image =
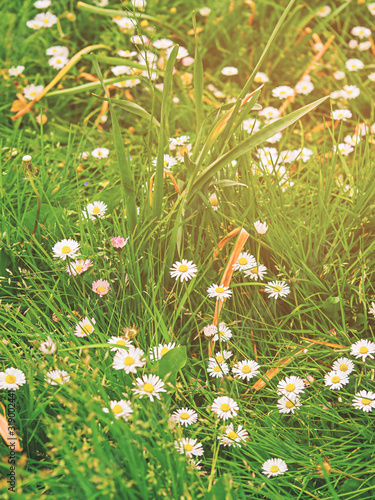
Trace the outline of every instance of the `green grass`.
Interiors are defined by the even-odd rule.
[[[355,2],[292,2],[288,13],[287,2],[258,1],[252,25],[250,6],[242,2],[206,2],[212,11],[207,20],[197,11],[204,6],[197,1],[175,2],[148,0],[145,15],[137,20],[136,32],[154,40],[167,37],[186,49],[196,62],[185,68],[178,59],[174,65],[160,62],[157,84],[164,82],[163,93],[145,76],[135,88],[103,90],[102,82],[84,79],[88,73],[108,84],[126,79],[112,74],[112,67],[132,60],[119,58],[116,51],[135,47],[110,18],[115,14],[68,1],[54,2],[49,9],[59,17],[61,27],[33,31],[24,24],[38,13],[31,1],[8,2],[0,23],[5,35],[0,52],[2,71],[0,208],[1,212],[0,301],[0,373],[11,366],[24,371],[27,383],[16,391],[16,428],[23,450],[16,453],[16,493],[8,492],[9,450],[4,440],[0,441],[1,498],[17,498],[232,499],[371,500],[375,481],[373,415],[354,408],[351,401],[358,390],[374,391],[374,360],[350,356],[350,346],[359,339],[374,340],[374,316],[368,311],[375,298],[374,135],[369,131],[347,157],[333,151],[361,123],[374,124],[371,102],[374,83],[366,77],[374,70],[372,53],[347,48],[353,26],[374,26],[367,5]],[[250,234],[243,250],[255,255],[268,268],[264,281],[254,281],[235,271],[229,284],[234,295],[224,303],[219,319],[232,329],[233,338],[213,348],[231,350],[230,366],[246,358],[258,361],[261,373],[246,383],[227,374],[220,380],[208,376],[209,343],[202,330],[213,321],[216,303],[205,291],[213,283],[219,284],[237,240],[229,240],[214,259],[214,250],[227,234],[240,226]],[[83,56],[64,78],[24,116],[13,122],[10,109],[18,94],[29,83],[48,85],[58,72],[48,65],[47,48],[56,45],[68,46],[71,57],[87,46],[102,44],[108,47]],[[266,126],[255,105],[279,107],[284,102],[272,96],[272,89],[282,84],[294,87],[314,57],[311,33],[298,40],[306,26],[325,43],[332,34],[336,38],[310,74],[314,89],[310,95],[298,94],[281,119]],[[144,351],[147,362],[135,375],[112,369],[113,354],[106,341],[112,336],[122,336],[133,325],[137,332],[132,343]],[[239,404],[239,414],[230,421],[247,429],[250,440],[238,448],[219,445],[223,424],[210,409],[214,398],[227,395]],[[261,167],[257,154],[264,145],[281,151],[307,147],[313,151],[309,160],[285,164],[286,173],[282,181],[273,168]],[[68,276],[65,262],[52,256],[52,246],[66,237],[80,241],[82,258],[92,259],[92,266],[81,276]],[[301,396],[302,407],[293,414],[279,414],[277,383],[291,374],[311,381]],[[188,134],[193,152],[170,169],[181,193],[163,173],[163,154],[170,154],[169,138]],[[324,385],[324,376],[338,357],[351,357],[356,367],[347,385],[337,392]],[[132,382],[144,373],[160,375],[168,392],[153,402],[133,395]],[[322,99],[345,85],[357,85],[361,95],[340,105],[352,111],[350,120],[329,124],[331,110],[340,108],[338,101]],[[183,437],[197,439],[205,450],[199,471],[174,449],[174,441]],[[169,277],[172,264],[185,258],[198,266],[197,276],[184,284]],[[170,413],[184,406],[196,410],[199,422],[186,428],[170,423]],[[127,421],[102,411],[113,401],[132,400],[133,416]],[[277,456],[289,465],[286,474],[268,478],[262,472],[262,463]],[[33,181],[42,201],[36,231],[32,234],[37,214],[37,197],[21,160],[28,153],[38,173]],[[285,298],[269,299],[263,288],[272,280],[286,281],[292,291]],[[108,204],[105,217],[94,221],[82,219],[81,212],[94,200]],[[94,332],[83,339],[74,335],[78,320],[85,317],[96,319]],[[154,364],[149,356],[150,348],[172,341],[179,345]],[[45,382],[45,374],[54,369],[67,371],[70,382],[56,387]],[[251,136],[239,127],[241,121],[259,117],[263,127]],[[80,153],[99,147],[110,149],[107,159],[80,159]],[[112,287],[103,298],[91,291],[93,280],[107,279]],[[261,89],[253,79],[257,62],[270,79]],[[354,73],[344,69],[348,58],[362,59],[366,68]],[[58,347],[53,355],[43,354],[38,347],[50,336]],[[113,249],[109,239],[119,235],[130,238],[122,250]],[[269,232],[259,238],[253,222],[267,221]],[[227,78],[220,73],[223,66],[236,66],[240,74]],[[330,5],[333,12],[325,18],[314,15],[319,7]],[[22,63],[24,76],[10,77],[7,70]],[[289,357],[276,376],[267,381],[265,374]],[[273,145],[264,141],[282,130],[281,141]],[[122,10],[130,5],[111,2],[104,9]],[[241,98],[255,90],[254,99],[240,108]],[[0,390],[1,400],[9,412],[8,390]],[[333,71],[346,71],[345,81],[334,80]],[[214,211],[208,197],[216,193],[219,207]],[[222,119],[232,110],[232,116],[219,132]],[[154,187],[152,207],[148,193],[152,177]],[[226,98],[215,97],[210,84],[222,92]],[[252,387],[259,379],[267,382],[258,391]],[[42,113],[48,120],[43,126],[37,116]],[[190,72],[191,83],[184,82]]]

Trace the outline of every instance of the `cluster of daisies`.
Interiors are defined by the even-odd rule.
[[[43,12],[36,15],[34,19],[26,22],[26,26],[34,30],[38,30],[42,28],[47,28],[51,27],[56,24],[58,20],[56,16],[49,11]],[[51,6],[51,0],[38,0],[34,3],[34,7],[35,7],[44,11],[46,9]]]
[[[169,148],[175,155],[164,154],[163,161],[165,171],[166,170],[171,170],[173,166],[177,165],[179,163],[183,163],[185,154],[189,157],[192,155],[192,144],[188,141],[191,139],[186,135],[184,135],[169,139]],[[154,158],[152,163],[155,167],[157,164],[157,158]]]

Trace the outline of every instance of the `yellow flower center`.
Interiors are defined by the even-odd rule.
[[[353,91],[351,90],[346,90],[347,95],[348,94],[352,94]]]
[[[368,352],[368,348],[365,346],[361,346],[359,350],[360,353],[362,354],[366,354]]]
[[[32,91],[34,92],[30,92],[30,96],[33,97],[36,95],[36,92]]]
[[[180,419],[185,420],[189,419],[189,414],[186,412],[184,412],[180,414]]]
[[[226,332],[222,330],[219,330],[219,337],[225,336]]]
[[[216,358],[216,360],[218,363],[222,363],[224,361],[224,357],[222,355],[218,355]]]
[[[106,291],[106,287],[102,286],[98,286],[96,290],[99,292],[104,292]]]
[[[218,204],[218,200],[215,198],[214,198],[210,200],[210,204],[213,206],[217,206]]]
[[[92,211],[92,213],[97,214],[100,212],[100,208],[97,206],[95,206]]]
[[[43,21],[45,24],[48,24],[49,22],[48,18],[44,18]]]
[[[148,393],[149,393],[153,392],[154,388],[153,384],[149,383],[145,383],[143,387],[143,390]]]
[[[278,286],[274,286],[273,289],[273,291],[278,293],[282,291],[282,287]]]
[[[341,364],[339,368],[341,370],[339,371],[346,372],[348,370],[348,366],[345,364]]]
[[[255,267],[251,269],[250,272],[254,274],[258,274],[258,267]]]
[[[120,345],[125,346],[126,344],[125,340],[117,340],[116,343],[116,345]]]
[[[286,92],[284,91],[280,91],[280,95],[284,95]]]
[[[63,383],[63,379],[60,377],[56,377],[58,378],[54,378],[53,380],[58,383]]]
[[[126,366],[130,366],[134,364],[135,362],[134,358],[130,357],[132,356],[127,356],[124,361],[124,365]],[[152,392],[150,391],[145,391],[148,392]],[[149,384],[149,385],[153,386],[150,384]],[[146,390],[145,388],[144,390]]]
[[[217,364],[214,368],[214,371],[218,373],[219,372],[221,371],[219,366]]]
[[[124,409],[120,406],[122,405],[116,404],[112,409],[113,413],[118,414],[122,412],[123,410]]]
[[[188,266],[185,264],[181,264],[178,269],[179,272],[183,273],[187,271],[188,270]]]
[[[87,324],[82,327],[82,332],[87,334],[91,334],[92,333],[94,329],[92,325],[91,324]]]
[[[289,392],[293,392],[295,389],[295,385],[293,383],[289,383],[286,387],[286,391]]]
[[[215,290],[215,292],[219,294],[224,293],[224,291],[225,291],[223,287],[217,287]]]
[[[160,353],[161,357],[165,355],[169,350],[170,349],[166,346],[165,346],[161,349]]]
[[[371,401],[371,400],[366,398],[362,398],[361,403],[362,401],[362,404],[366,406],[369,405],[370,405]]]
[[[82,270],[83,269],[83,265],[79,264],[76,266],[76,272],[80,273]]]
[[[56,61],[57,64],[60,64],[61,62],[60,58],[59,60],[58,58]]]
[[[61,250],[62,253],[64,254],[68,254],[71,250],[71,248],[70,247],[66,245],[67,246],[63,246]]]
[[[258,76],[254,78],[254,81],[257,82],[257,83],[262,81],[262,78]]]
[[[227,435],[230,439],[234,440],[238,437],[237,433],[233,432],[235,431],[230,431]]]
[[[230,405],[226,403],[223,403],[220,407],[221,411],[226,412],[228,412],[230,409]]]
[[[333,384],[336,384],[340,382],[340,377],[338,376],[333,376],[331,380]]]
[[[97,153],[99,157],[100,156],[103,154],[102,151],[100,151]]]
[[[8,374],[5,378],[5,382],[9,384],[12,384],[16,382],[16,377],[14,375]]]
[[[193,447],[191,444],[184,444],[183,446],[184,450],[188,452],[192,451]]]
[[[360,35],[364,34],[363,30],[359,30],[358,34]]]
[[[248,365],[244,365],[242,368],[242,373],[246,374],[251,372],[251,367]]]
[[[291,408],[294,407],[294,403],[291,401],[286,401],[285,405],[287,408]]]
[[[279,471],[279,467],[276,465],[274,465],[270,467],[270,472],[275,473]]]
[[[241,266],[246,265],[248,261],[247,260],[245,257],[241,257],[243,258],[240,258],[238,262]]]

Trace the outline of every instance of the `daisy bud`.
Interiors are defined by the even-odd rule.
[[[264,234],[268,231],[268,227],[266,223],[261,223],[260,220],[259,220],[254,223],[255,230],[256,228],[257,233],[262,235]]]

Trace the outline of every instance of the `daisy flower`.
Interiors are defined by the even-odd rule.
[[[359,43],[358,48],[361,51],[369,50],[371,48],[372,44],[371,40]]]
[[[42,26],[42,24],[34,19],[35,20],[30,20],[26,22],[26,26],[32,29],[37,30],[41,28]]]
[[[304,391],[305,385],[304,381],[300,377],[294,376],[289,376],[291,377],[286,377],[278,383],[277,388],[277,394],[284,395],[290,398],[290,396],[294,396]]]
[[[374,407],[375,409],[375,393],[369,391],[363,390],[356,393],[355,397],[352,401],[353,405],[356,409],[360,409],[366,412],[371,412]]]
[[[237,416],[239,408],[237,403],[231,398],[226,396],[216,397],[211,407],[211,411],[215,412],[219,418],[225,420]]]
[[[260,127],[261,123],[259,120],[255,119],[247,119],[242,122],[241,128],[249,133],[254,133],[260,130]]]
[[[337,80],[341,80],[345,78],[345,73],[342,71],[336,71],[333,73],[333,77]]]
[[[277,406],[279,410],[279,413],[293,413],[294,415],[295,410],[299,408],[301,406],[300,399],[298,396],[292,393],[288,396],[282,396],[277,402]]]
[[[108,281],[106,280],[99,279],[99,280],[93,282],[92,285],[92,290],[96,293],[101,296],[105,295],[108,293],[110,289],[110,285]]]
[[[146,0],[131,0],[131,4],[136,8],[141,9],[139,10],[144,10],[146,6]]]
[[[373,15],[375,15],[375,3],[371,3],[367,5],[368,8],[370,13]]]
[[[229,373],[229,368],[227,364],[228,363],[223,362],[219,364],[215,361],[213,362],[209,362],[208,364],[207,373],[214,378],[222,378]]]
[[[75,335],[78,337],[85,337],[93,333],[94,331],[94,326],[96,322],[94,318],[91,318],[91,320],[87,317],[86,317],[78,323],[75,328]]]
[[[96,217],[100,218],[104,217],[105,213],[107,209],[107,205],[104,203],[100,201],[96,201],[88,204],[84,210],[82,210],[82,215],[85,219],[89,218],[91,220],[95,220]]]
[[[265,73],[261,72],[257,72],[254,78],[254,82],[259,83],[265,83],[269,81],[269,79],[267,75]]]
[[[186,427],[193,424],[197,422],[198,418],[197,414],[194,410],[186,408],[176,410],[172,415],[172,418],[174,422],[178,423]]]
[[[217,326],[213,324],[212,324],[203,328],[203,332],[206,337],[210,337],[214,335],[217,331]]]
[[[204,7],[200,9],[199,10],[200,15],[204,16],[205,17],[209,16],[211,12],[211,9],[207,7]]]
[[[164,355],[172,349],[176,347],[176,343],[174,341],[173,343],[169,343],[159,344],[158,346],[150,348],[150,356],[152,361],[157,361],[161,359]]]
[[[176,261],[170,269],[170,275],[172,278],[176,278],[176,280],[180,279],[181,282],[190,280],[196,276],[197,270],[197,266],[191,261],[187,261],[186,259],[182,259],[182,262]]]
[[[160,40],[156,40],[153,42],[153,46],[157,49],[162,50],[160,49],[165,49],[169,48],[173,46],[173,41],[168,39],[158,39]]]
[[[46,382],[47,382],[52,385],[61,385],[66,383],[70,381],[70,377],[66,371],[62,370],[52,370],[54,371],[47,372],[45,378]]]
[[[351,135],[353,136],[349,135],[345,136],[344,141],[346,143],[350,145],[351,146],[356,146],[361,141],[361,137],[355,134]]]
[[[301,80],[303,81],[298,82],[296,86],[295,85],[295,90],[297,93],[306,95],[310,93],[311,93],[314,88],[313,83],[312,85],[311,81],[305,80]]]
[[[243,380],[249,380],[253,377],[257,375],[259,372],[260,365],[256,362],[252,360],[246,360],[237,362],[232,368],[232,373],[234,373],[234,376]]]
[[[110,401],[110,409],[115,416],[116,419],[123,417],[126,421],[130,417],[133,412],[130,401],[122,400],[118,401]],[[104,413],[109,413],[109,409],[107,408],[103,408]]]
[[[249,438],[247,431],[239,424],[235,432],[232,422],[230,425],[225,428],[225,433],[219,436],[218,437],[221,445],[228,446],[241,447],[241,444],[246,442]]]
[[[254,256],[246,252],[241,252],[235,264],[233,264],[233,270],[237,271],[238,270],[245,270],[256,265],[256,260]]]
[[[268,296],[269,298],[273,297],[276,299],[279,297],[283,297],[287,296],[290,292],[290,288],[285,282],[274,281],[270,282],[269,282],[265,288],[265,292],[269,294]]]
[[[111,238],[111,243],[114,248],[123,248],[126,244],[129,239],[129,237],[126,238],[126,239],[120,236],[115,237]]]
[[[288,469],[286,462],[279,458],[274,458],[266,461],[262,466],[263,471],[261,472],[266,475],[267,475],[268,478],[279,475],[284,474]]]
[[[34,7],[39,9],[43,9],[48,8],[51,4],[51,0],[36,0],[38,1],[34,2]]]
[[[55,69],[60,69],[64,67],[70,61],[66,58],[61,56],[54,56],[48,60],[48,64]]]
[[[216,300],[223,300],[226,298],[230,298],[231,294],[232,296],[232,291],[227,287],[223,285],[219,286],[215,284],[212,284],[207,290],[208,296],[212,298],[216,297]]]
[[[363,362],[365,361],[367,357],[374,359],[373,353],[374,355],[375,351],[375,343],[374,343],[370,341],[362,339],[351,345],[351,349],[350,354],[356,358],[360,358],[361,357]]]
[[[228,351],[224,350],[220,352],[218,352],[213,356],[209,358],[209,363],[215,363],[220,364],[224,362],[228,359],[233,355],[231,351]]]
[[[334,146],[334,151],[337,152],[341,153],[344,156],[348,156],[352,151],[353,153],[354,149],[351,145],[345,143],[341,143],[336,146]]]
[[[238,69],[235,67],[234,67],[228,66],[230,67],[226,67],[222,68],[221,73],[226,76],[233,76],[238,74]]]
[[[332,371],[327,374],[326,374],[324,379],[325,383],[325,385],[330,387],[331,390],[339,390],[345,385],[349,383],[349,379],[347,374],[343,372],[339,371]]]
[[[350,110],[344,109],[338,109],[340,110],[336,110],[332,111],[331,116],[333,120],[341,120],[346,121],[347,119],[352,117],[352,114]]]
[[[375,302],[371,302],[371,304],[368,311],[368,314],[372,314],[375,318]]]
[[[256,263],[254,267],[245,271],[244,276],[246,277],[250,277],[251,279],[258,280],[258,278],[263,281],[263,278],[266,273],[267,269],[264,265],[258,264]]]
[[[337,371],[347,376],[355,370],[354,364],[350,359],[346,358],[339,358],[333,363],[332,368],[333,371]]]
[[[186,48],[180,45],[177,53],[176,60],[180,60],[184,58],[189,56],[189,54]],[[166,50],[166,57],[169,58],[173,48],[171,47]]]
[[[135,21],[127,17],[122,17],[118,19],[117,18],[113,18],[113,20],[121,29],[128,30],[133,30],[135,27]]]
[[[226,323],[220,322],[218,329],[216,326],[215,334],[212,340],[217,342],[220,338],[221,341],[227,341],[231,339],[233,335],[232,336],[232,331],[224,324]]]
[[[343,88],[342,92],[341,90],[341,96],[346,99],[352,99],[358,97],[360,94],[360,90],[357,86],[353,85],[346,85]]]
[[[132,373],[136,373],[137,368],[142,368],[145,364],[145,359],[141,357],[144,355],[144,351],[131,345],[126,349],[121,349],[117,351],[113,359],[113,365],[112,365],[115,370],[124,370],[126,374]]]
[[[43,85],[37,85],[31,84],[24,87],[23,92],[24,95],[27,99],[32,100],[33,100],[43,91],[44,87]]]
[[[135,386],[132,390],[136,395],[137,393],[141,399],[144,396],[148,396],[153,403],[155,397],[160,400],[160,392],[166,392],[166,389],[164,389],[164,383],[158,376],[154,375],[143,375],[143,378],[137,378],[133,385]]]
[[[4,372],[0,372],[0,389],[17,390],[21,386],[26,383],[26,378],[24,374],[21,370],[12,367],[11,368],[7,368]]]
[[[124,346],[125,347],[129,347],[132,345],[130,341],[122,337],[112,336],[108,341],[107,339],[107,343],[111,345],[117,346],[119,347],[112,347],[111,350],[116,352],[118,351],[122,351]]]
[[[371,30],[365,27],[356,26],[351,30],[351,34],[354,36],[358,36],[360,39],[365,38],[367,38],[371,36]]]
[[[49,354],[48,355],[52,354],[57,350],[57,346],[56,345],[49,336],[48,336],[46,341],[42,342],[40,345],[39,350],[45,354]]]
[[[332,9],[328,6],[323,6],[318,10],[316,14],[321,17],[325,17],[329,15]]]
[[[214,211],[217,211],[218,209],[218,199],[216,194],[211,194],[209,198],[209,200],[210,204]]]
[[[107,158],[109,154],[109,150],[106,148],[95,148],[91,153],[91,155],[95,158]]]
[[[348,59],[345,64],[347,69],[350,71],[356,71],[362,69],[364,66],[363,62],[357,59]]]
[[[171,151],[174,150],[176,150],[177,147],[183,146],[190,140],[188,136],[187,135],[183,135],[176,138],[170,138],[169,140],[170,142],[169,147]]]
[[[122,50],[120,49],[117,53],[120,57],[129,58],[136,56],[137,56],[138,52],[136,51]]]
[[[258,234],[264,235],[268,230],[268,227],[266,223],[262,223],[259,219],[258,221],[254,222],[254,226]]]
[[[294,89],[288,86],[280,86],[275,88],[272,91],[272,95],[273,97],[277,97],[280,99],[284,99],[288,97],[293,97],[294,95]]]
[[[68,257],[71,258],[75,258],[77,253],[79,253],[80,245],[77,241],[69,238],[70,239],[64,239],[57,243],[53,246],[52,250],[54,257],[58,257],[64,260]]]
[[[163,161],[164,169],[169,170],[171,169],[171,167],[177,164],[177,160],[173,157],[167,154],[164,154]],[[156,168],[157,164],[157,158],[155,158],[152,162],[152,163]]]
[[[51,46],[53,47],[49,47],[46,51],[46,55],[53,56],[60,56],[66,58],[68,58],[69,52],[68,48],[67,48],[64,46]]]
[[[89,269],[89,268],[92,264],[91,260],[89,259],[83,260],[85,259],[76,259],[75,261],[71,262],[69,262],[66,268],[66,272],[70,275],[76,276],[78,273],[78,275],[82,274]]]
[[[12,76],[18,76],[22,73],[25,68],[24,66],[20,66],[14,67],[13,65],[8,71],[9,75]]]
[[[280,113],[278,109],[273,107],[267,107],[259,111],[259,116],[263,116],[264,117],[268,120],[275,119],[280,117]]]
[[[175,441],[175,447],[180,454],[184,454],[189,458],[193,456],[199,456],[203,455],[204,451],[201,443],[196,441],[198,440],[196,439],[187,438],[183,438]]]
[[[47,12],[38,14],[35,17],[35,21],[40,23],[42,27],[51,27],[55,24],[57,23],[57,17],[50,12],[48,10]]]

